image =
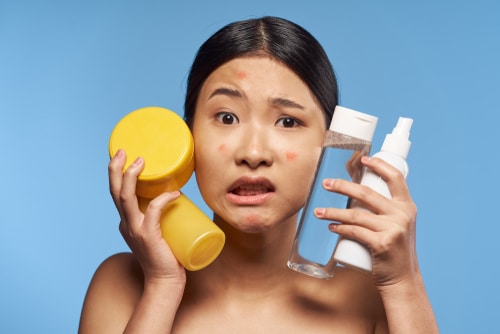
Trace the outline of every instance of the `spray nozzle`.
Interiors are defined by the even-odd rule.
[[[411,144],[409,140],[410,131],[413,121],[413,120],[409,118],[399,117],[398,121],[395,128],[393,129],[392,133],[386,135],[386,137],[382,146],[382,151],[386,151],[394,153],[406,158]]]
[[[395,128],[393,129],[392,134],[395,135],[403,137],[407,139],[409,138],[410,131],[413,121],[413,120],[409,118],[399,117],[398,121]]]

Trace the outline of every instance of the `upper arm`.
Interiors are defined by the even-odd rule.
[[[140,267],[132,254],[126,253],[120,253],[112,256],[104,261],[95,272],[87,292],[83,306],[80,322],[79,331],[80,334],[91,333],[122,333],[126,326],[142,294],[143,284],[143,277]]]

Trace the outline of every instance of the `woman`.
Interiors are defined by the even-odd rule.
[[[185,118],[192,131],[195,144],[196,177],[201,194],[214,213],[214,222],[226,233],[226,244],[220,256],[206,269],[187,273],[176,260],[161,235],[158,222],[162,207],[177,198],[178,192],[165,193],[152,200],[144,215],[139,211],[135,194],[136,181],[145,163],[140,157],[123,173],[126,152],[120,151],[109,162],[110,190],[121,217],[120,230],[133,254],[116,254],[106,260],[96,271],[85,300],[80,325],[80,333],[365,333],[438,333],[433,313],[421,277],[415,251],[415,229],[416,209],[402,174],[381,160],[364,158],[362,162],[386,179],[394,198],[389,200],[365,187],[343,180],[324,180],[324,188],[361,200],[378,214],[352,209],[319,208],[314,212],[319,218],[344,222],[340,225],[331,225],[332,232],[365,243],[372,250],[373,272],[371,276],[339,267],[333,280],[319,280],[289,270],[286,265],[294,236],[298,213],[304,204],[319,156],[325,132],[338,101],[334,72],[322,47],[307,31],[291,22],[273,16],[232,23],[217,32],[201,46],[190,72],[185,105]]]

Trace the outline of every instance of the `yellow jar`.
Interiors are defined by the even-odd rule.
[[[144,213],[150,200],[164,192],[178,190],[188,181],[194,170],[194,143],[190,130],[180,116],[168,109],[157,107],[145,107],[131,112],[119,121],[111,133],[109,144],[109,153],[112,158],[120,148],[126,152],[127,160],[124,166],[124,170],[139,156],[144,158],[145,166],[138,178],[136,190],[140,208]],[[179,198],[169,204],[164,208],[160,221],[160,225],[163,237],[180,263],[188,270],[199,270],[209,265],[221,253],[225,240],[225,236],[218,226],[214,223],[194,204],[182,193]]]
[[[119,149],[124,149],[128,155],[124,170],[139,156],[144,158],[145,164],[144,169],[138,178],[136,193],[139,196],[151,199],[166,191],[179,190],[190,178],[194,169],[194,143],[190,130],[180,116],[168,109],[157,107],[147,107],[133,111],[120,120],[112,132],[109,143],[110,156],[114,156]]]

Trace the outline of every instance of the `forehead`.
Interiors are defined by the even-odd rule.
[[[233,59],[225,63],[212,72],[205,81],[200,92],[200,95],[206,94],[222,85],[232,86],[238,90],[259,93],[283,95],[292,95],[304,100],[310,100],[316,104],[315,99],[309,88],[300,78],[295,72],[282,63],[268,56],[248,56]]]

